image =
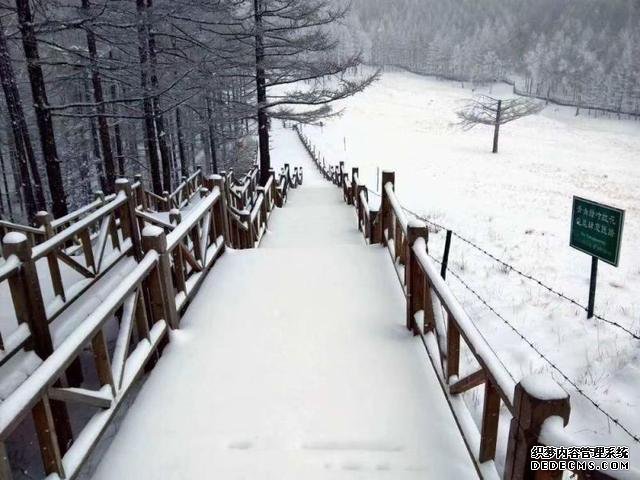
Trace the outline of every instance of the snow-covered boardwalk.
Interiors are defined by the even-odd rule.
[[[275,156],[287,155],[287,161],[305,167],[305,186],[290,193],[288,206],[274,214],[260,249],[227,252],[211,271],[158,364],[149,377],[97,469],[94,479],[191,479],[428,478],[475,478],[475,470],[420,341],[406,332],[404,298],[384,248],[366,246],[357,228],[353,209],[342,203],[339,190],[322,180],[289,131],[278,131]]]

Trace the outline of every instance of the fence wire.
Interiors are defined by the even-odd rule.
[[[423,216],[418,214],[402,205],[400,205],[405,212],[433,227],[438,230],[451,231],[453,236],[501,265],[510,271],[536,284],[545,290],[583,310],[588,313],[588,308],[575,299],[562,292],[539,279],[502,260],[474,242],[460,235],[454,231]],[[610,325],[624,332],[635,339],[640,341],[640,334],[634,332],[628,328],[615,321],[594,313],[593,318]],[[368,189],[368,191],[376,196],[380,197],[380,194],[372,190]]]
[[[557,365],[491,305],[452,268],[448,267],[447,271],[486,308],[511,330],[514,334],[522,340],[569,385],[582,397],[588,401],[596,410],[617,426],[636,443],[640,443],[640,435],[635,433],[618,419],[604,409],[597,401],[592,398]],[[549,292],[567,301],[585,311],[589,310],[576,300],[497,257],[475,243],[451,230],[453,236],[520,276],[538,285]],[[416,213],[400,204],[405,212],[438,230],[450,231],[446,227],[423,216]],[[594,318],[622,330],[635,339],[640,341],[640,336],[617,322],[608,319],[596,314]],[[301,140],[309,152],[313,156],[311,146],[306,143],[300,131],[298,131]],[[437,263],[443,265],[440,260],[428,253],[429,257]],[[367,188],[368,193],[381,197],[379,193]]]

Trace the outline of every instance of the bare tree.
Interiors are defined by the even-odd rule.
[[[238,12],[241,29],[235,32],[235,38],[239,43],[253,46],[254,62],[251,66],[255,72],[257,119],[260,155],[261,183],[266,183],[271,165],[269,149],[269,118],[285,118],[304,121],[320,118],[330,113],[329,103],[356,94],[378,78],[377,72],[357,80],[348,79],[348,72],[362,63],[360,52],[341,54],[337,49],[339,44],[330,28],[343,20],[350,7],[338,8],[330,0],[254,0],[248,5],[241,5]],[[279,86],[278,94],[268,95],[268,90]]]
[[[43,70],[41,64],[33,17],[28,0],[15,0],[16,8],[25,57],[27,61],[27,71],[29,78],[40,139],[52,200],[52,211],[56,218],[62,217],[68,213],[66,196],[61,168],[61,164],[58,154],[51,112],[48,108],[49,103]]]
[[[463,129],[469,130],[477,125],[494,125],[493,154],[498,152],[499,131],[500,126],[518,119],[540,112],[544,107],[543,103],[526,98],[514,98],[503,100],[484,95],[479,95],[469,101],[460,111],[456,112]]]

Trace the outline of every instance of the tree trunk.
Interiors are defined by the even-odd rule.
[[[168,191],[172,191],[171,180],[171,155],[168,147],[166,130],[164,124],[164,118],[162,113],[158,96],[154,92],[153,99],[153,106],[157,137],[160,153],[162,166],[163,184],[164,190]],[[150,22],[147,20],[146,24],[151,72],[151,86],[156,93],[158,88],[157,65],[157,56],[155,44],[155,36],[152,30]],[[146,0],[147,12],[153,5],[152,0]]]
[[[116,149],[116,157],[118,168],[118,176],[122,177],[126,176],[124,147],[122,137],[120,119],[118,119],[114,126],[114,137]],[[111,100],[115,100],[117,97],[117,87],[115,82],[112,82],[110,89],[110,94]],[[118,113],[117,104],[113,103],[112,112],[116,117]],[[113,53],[109,51],[109,57],[110,61],[113,61]]]
[[[211,104],[211,97],[207,94],[206,98],[207,116],[208,129],[209,139],[209,143],[211,154],[211,173],[216,174],[218,173],[216,149],[215,133],[213,115]]]
[[[27,142],[30,146],[30,139],[27,131],[25,136],[25,132],[21,127],[27,123],[24,119],[24,114],[15,80],[15,75],[11,64],[6,41],[4,34],[4,28],[0,22],[0,77],[7,105],[8,112],[14,140],[20,179],[20,189],[25,200],[28,219],[29,221],[33,220],[38,209],[34,195],[28,169],[27,158],[28,152],[26,148]],[[33,149],[28,150],[33,154]]]
[[[137,12],[139,16],[138,24],[137,28],[138,32],[138,46],[141,70],[141,85],[144,97],[143,104],[145,127],[145,141],[149,166],[151,173],[153,190],[157,195],[161,195],[163,191],[161,178],[156,136],[154,117],[147,72],[149,66],[148,43],[146,23],[146,9],[144,0],[136,0]]]
[[[66,197],[60,163],[58,156],[54,130],[51,115],[47,107],[49,103],[47,96],[43,72],[41,67],[33,19],[28,0],[16,0],[16,4],[23,46],[27,63],[27,71],[29,77],[44,160],[46,168],[52,201],[52,214],[57,218],[68,214]]]
[[[502,101],[498,100],[497,104],[496,119],[494,134],[493,145],[493,153],[498,153],[499,130],[500,126],[501,118],[501,113]]]
[[[4,157],[0,148],[0,165],[2,176],[3,183],[6,196],[7,206],[10,220],[14,221],[12,206],[9,187],[6,174],[5,164]],[[4,214],[4,206],[2,209],[2,214]],[[0,198],[0,206],[3,204]]]
[[[269,145],[269,121],[266,108],[267,97],[266,90],[266,75],[264,65],[265,58],[263,25],[261,0],[254,0],[255,48],[257,104],[257,116],[260,157],[260,182],[262,186],[266,185],[269,178],[269,171],[271,167]]]
[[[189,174],[187,158],[185,148],[184,135],[182,127],[182,121],[180,108],[179,105],[176,109],[175,116],[176,125],[178,141],[178,147],[180,160],[181,170],[183,176],[188,176]]]
[[[86,28],[87,44],[90,61],[91,78],[94,100],[97,105],[99,136],[106,179],[106,193],[113,193],[115,190],[115,168],[111,144],[110,134],[105,113],[104,97],[101,79],[98,68],[97,49],[95,35],[90,25]],[[89,8],[89,0],[81,0],[82,4],[82,8],[87,18],[90,16]]]

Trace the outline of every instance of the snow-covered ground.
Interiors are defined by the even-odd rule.
[[[477,243],[491,253],[586,305],[591,258],[569,247],[569,232],[572,198],[575,194],[627,210],[619,269],[600,262],[595,313],[640,333],[640,122],[574,115],[576,110],[550,105],[542,113],[502,127],[499,154],[491,153],[492,127],[482,127],[466,132],[457,127],[455,113],[475,92],[456,83],[400,72],[390,72],[364,93],[337,104],[345,110],[342,116],[326,121],[323,126],[306,126],[302,129],[329,163],[345,160],[347,168],[360,167],[360,178],[376,191],[377,168],[396,171],[396,190],[403,205]],[[600,320],[586,320],[586,312],[515,273],[454,237],[450,260],[450,269],[459,275],[511,324],[520,331],[591,398],[635,435],[640,435],[640,341]],[[622,444],[632,447],[632,465],[640,468],[639,444],[599,412],[456,279],[450,274],[447,280],[516,379],[531,373],[549,372],[572,394],[572,418],[569,428],[582,441],[597,444]],[[430,234],[430,252],[440,259],[445,238],[442,232]],[[510,97],[510,86],[492,85],[492,95]],[[481,395],[475,392],[466,399],[480,412]]]
[[[305,165],[305,186],[291,192],[286,208],[274,212],[261,248],[241,251],[227,250],[207,277],[155,369],[151,373],[97,469],[93,480],[120,478],[185,479],[211,478],[234,479],[374,479],[475,478],[475,471],[430,364],[420,361],[425,352],[420,340],[411,336],[403,325],[404,301],[385,250],[366,246],[357,229],[353,209],[342,202],[340,192],[321,178],[307,157]],[[275,140],[276,156],[300,166],[306,155],[292,131],[278,131]]]

